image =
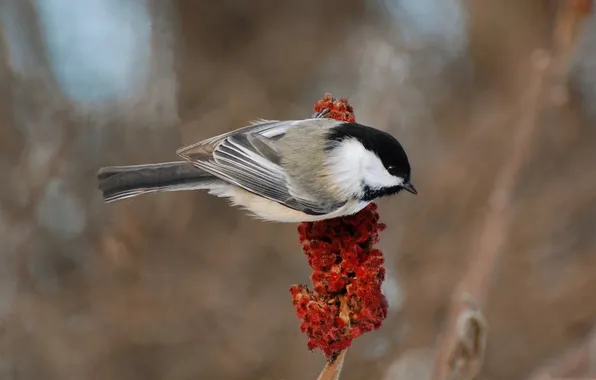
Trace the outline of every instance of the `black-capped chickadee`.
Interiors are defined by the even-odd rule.
[[[401,144],[390,134],[367,126],[324,118],[315,118],[292,121],[275,121],[259,120],[247,126],[180,149],[176,153],[186,161],[128,166],[104,167],[98,171],[99,187],[106,203],[151,192],[205,189],[217,196],[230,198],[232,204],[245,208],[255,216],[269,221],[290,222],[316,221],[357,213],[376,198],[396,194],[402,190],[418,194],[410,180],[411,168],[408,158]]]

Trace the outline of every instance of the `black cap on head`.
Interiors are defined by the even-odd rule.
[[[391,175],[403,178],[403,184],[386,188],[372,189],[367,186],[364,187],[364,191],[363,200],[370,201],[376,198],[396,194],[402,190],[405,190],[413,194],[418,195],[417,191],[410,181],[411,167],[406,153],[401,144],[393,136],[386,132],[370,127],[355,123],[343,123],[330,131],[329,138],[330,143],[327,148],[331,149],[337,142],[352,138],[357,140],[368,150],[376,154],[379,158],[384,166]]]
[[[404,178],[405,182],[408,183],[410,179],[411,167],[406,153],[401,144],[389,133],[356,123],[344,123],[335,128],[330,131],[329,140],[333,142],[338,142],[350,138],[355,138],[368,150],[376,154],[390,174]]]

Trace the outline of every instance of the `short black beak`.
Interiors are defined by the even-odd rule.
[[[402,185],[405,190],[415,195],[419,194],[418,193],[414,186],[410,183],[412,182],[407,182]]]

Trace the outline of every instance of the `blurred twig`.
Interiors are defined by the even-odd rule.
[[[506,239],[506,231],[512,217],[509,206],[518,175],[528,153],[531,140],[535,130],[540,109],[540,95],[542,91],[544,80],[544,72],[549,63],[546,53],[535,53],[534,57],[535,65],[535,71],[527,90],[526,99],[521,103],[523,112],[513,140],[511,153],[498,174],[495,182],[496,186],[489,200],[489,210],[481,232],[473,247],[474,254],[467,271],[455,290],[454,295],[443,338],[440,344],[435,365],[434,379],[474,379],[479,372],[483,361],[483,357],[454,359],[460,344],[457,325],[459,317],[470,310],[470,306],[460,301],[467,292],[481,309],[485,303],[487,294],[502,246]],[[473,372],[465,373],[461,372],[462,368],[456,369],[452,364],[460,359],[469,362],[465,366]]]
[[[452,378],[471,378],[468,374],[475,374],[479,373],[482,367],[486,348],[487,326],[485,319],[478,306],[467,294],[462,301],[466,305],[466,309],[459,314],[457,322],[456,335],[457,344],[451,354],[449,361],[449,366],[452,370]]]
[[[327,363],[321,372],[317,380],[338,380],[340,377],[344,362],[347,350],[343,350],[332,363]]]
[[[495,180],[495,188],[490,197],[489,204],[490,209],[484,222],[482,230],[472,249],[473,255],[467,271],[454,291],[450,311],[435,362],[433,378],[439,380],[453,379],[472,380],[479,374],[484,358],[484,350],[478,350],[475,355],[463,354],[461,348],[464,343],[457,324],[465,314],[470,312],[470,306],[460,301],[467,292],[480,308],[485,305],[488,291],[501,253],[501,248],[506,240],[506,233],[512,217],[510,204],[517,179],[530,150],[532,139],[538,123],[543,104],[543,95],[544,89],[561,92],[561,88],[567,88],[567,63],[577,34],[578,24],[582,19],[573,2],[561,2],[557,11],[553,40],[552,59],[546,51],[535,52],[533,56],[533,74],[527,87],[526,97],[521,102],[522,114],[512,142],[512,149],[507,161],[503,165]],[[564,91],[563,100],[567,99]]]

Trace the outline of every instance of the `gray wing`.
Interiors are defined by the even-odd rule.
[[[320,124],[323,129],[333,126],[337,122],[327,119],[311,119],[296,121],[272,121],[262,120],[254,122],[250,125],[200,142],[178,150],[178,155],[191,162],[196,166],[227,182],[240,187],[248,191],[289,207],[313,215],[328,214],[343,204],[323,204],[296,189],[291,189],[286,177],[286,173],[281,165],[281,158],[274,143],[285,135],[286,131],[292,127],[300,127],[301,123]]]

